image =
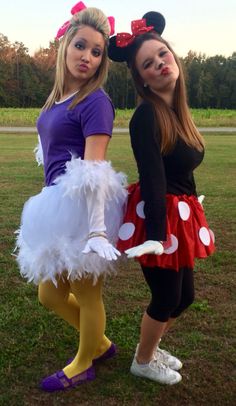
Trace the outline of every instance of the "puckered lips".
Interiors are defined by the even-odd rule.
[[[165,76],[169,74],[170,71],[168,67],[164,67],[161,71],[161,75]]]
[[[80,64],[79,66],[79,70],[83,72],[87,72],[89,68],[87,64]]]

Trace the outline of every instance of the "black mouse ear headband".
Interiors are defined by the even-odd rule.
[[[138,36],[147,32],[154,31],[161,35],[165,27],[165,19],[163,15],[157,12],[151,11],[145,14],[141,20],[135,20],[131,22],[131,28],[132,34],[126,33],[119,33],[115,36],[111,37],[109,41],[108,54],[109,58],[114,61],[119,62],[128,62],[133,41]]]

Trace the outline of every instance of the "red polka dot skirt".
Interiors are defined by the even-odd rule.
[[[136,259],[144,266],[151,267],[159,266],[158,267],[173,269],[177,271],[182,267],[194,268],[194,258],[204,258],[213,253],[215,249],[214,242],[214,232],[210,230],[205,217],[203,209],[196,196],[179,195],[179,196],[168,194],[166,195],[167,213],[167,239],[164,243],[164,253],[160,256],[150,254],[146,254]],[[127,249],[143,243],[146,239],[145,225],[144,202],[141,198],[139,182],[129,186],[128,190],[129,194],[126,212],[123,223],[119,231],[118,249],[123,252]]]

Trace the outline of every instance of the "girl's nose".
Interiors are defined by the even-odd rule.
[[[160,70],[165,64],[165,62],[163,61],[158,60],[156,63],[156,69]]]
[[[163,62],[162,60],[159,64],[159,67],[157,68],[161,69],[165,64],[164,60]]]
[[[89,60],[89,51],[84,51],[81,57],[81,60],[84,62],[88,62]]]

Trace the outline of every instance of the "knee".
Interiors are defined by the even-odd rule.
[[[45,284],[43,283],[39,285],[38,292],[38,299],[41,304],[46,308],[50,310],[53,310],[58,302],[59,300],[58,296],[56,292],[55,287],[50,288],[49,284]]]
[[[186,293],[184,299],[185,308],[189,307],[194,301],[195,297],[194,291],[190,291]]]
[[[39,285],[38,292],[38,299],[39,301],[44,307],[49,308],[50,296],[47,292],[43,287],[42,285]]]
[[[77,299],[81,307],[82,306],[92,306],[97,304],[101,302],[102,300],[102,284],[100,280],[95,284],[94,284],[92,279],[88,278],[88,279],[77,280],[73,282],[72,281],[70,285],[71,287],[71,291]]]
[[[194,288],[190,289],[185,289],[185,290],[182,294],[181,303],[180,301],[179,307],[180,307],[184,310],[186,309],[194,302],[195,296]]]
[[[175,294],[177,295],[172,294],[169,298],[165,298],[162,301],[160,297],[152,297],[152,299],[147,309],[147,314],[152,318],[158,321],[165,322],[171,317],[171,315],[178,305],[180,300],[179,295]]]
[[[194,291],[190,291],[186,293],[182,299],[179,305],[174,311],[170,316],[175,318],[180,316],[182,312],[186,310],[194,301]]]

